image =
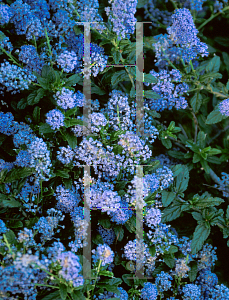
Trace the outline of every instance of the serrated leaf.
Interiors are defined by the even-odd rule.
[[[117,238],[118,241],[122,241],[124,236],[124,229],[123,228],[119,226],[120,227],[114,227],[115,234]]]
[[[62,170],[60,169],[56,171],[56,175],[61,177],[64,178],[69,178],[69,171],[67,170]]]
[[[148,90],[144,91],[144,97],[148,99],[159,99],[161,96],[157,94],[158,93],[151,91],[153,90]]]
[[[75,74],[71,76],[65,80],[65,85],[68,86],[75,86],[77,82],[78,83],[79,82],[81,78],[80,75],[76,74]]]
[[[163,259],[167,266],[172,269],[173,267],[174,269],[175,264],[175,260],[171,255],[167,255],[167,254],[163,256]]]
[[[125,70],[120,70],[122,71],[118,71],[113,74],[111,80],[111,84],[114,86],[118,84],[119,82],[124,81],[129,81],[129,79],[128,75]]]
[[[223,120],[224,118],[224,117],[217,108],[216,110],[212,111],[208,116],[206,122],[206,124],[214,124],[219,122]]]
[[[37,80],[40,85],[44,90],[48,90],[49,88],[49,83],[47,79],[46,78],[38,77],[37,76]]]
[[[12,200],[4,200],[0,202],[0,206],[3,207],[9,207],[11,208],[16,207],[20,207],[21,205],[22,204],[14,199],[10,199]]]
[[[27,100],[24,98],[22,98],[17,104],[17,108],[20,110],[22,110],[26,108],[27,106]]]
[[[27,103],[30,105],[34,105],[35,103],[35,98],[37,95],[37,90],[34,91],[28,95],[27,99]]]
[[[197,225],[194,232],[193,237],[191,244],[191,246],[192,254],[196,254],[202,247],[205,241],[208,237],[210,233],[210,228],[208,228],[204,225],[202,224],[198,224],[200,225]]]
[[[23,227],[23,223],[21,221],[17,220],[10,220],[8,224],[6,225],[10,228],[19,228]]]
[[[144,82],[149,83],[156,83],[157,82],[157,78],[151,74],[150,73],[148,74],[144,74]]]
[[[202,95],[200,93],[196,93],[190,100],[191,107],[192,107],[195,113],[198,112],[202,104]]]
[[[67,298],[67,286],[64,284],[59,284],[60,292],[61,299],[64,300]]]
[[[7,175],[5,179],[5,183],[8,183],[13,181],[18,180],[22,178],[25,178],[33,174],[33,171],[30,169],[25,167],[23,168],[15,168],[11,170],[11,171],[7,173]]]
[[[61,300],[60,294],[59,290],[57,291],[56,291],[48,295],[41,299],[44,300]]]
[[[182,170],[179,174],[176,179],[176,188],[179,193],[182,192],[183,192],[187,189],[189,180],[189,171],[187,166],[185,164],[183,167],[182,165]]]
[[[39,133],[41,134],[50,133],[54,133],[54,129],[53,131],[49,124],[45,123],[43,123],[43,124],[39,126]]]
[[[36,123],[39,123],[40,119],[40,107],[36,106],[33,111],[33,118]]]
[[[207,73],[212,72],[218,72],[220,68],[220,57],[218,56],[214,56],[209,62],[207,66],[206,67],[206,71]]]
[[[161,141],[163,145],[164,146],[168,149],[170,149],[172,147],[172,143],[170,139],[161,139]]]
[[[162,202],[164,207],[166,207],[171,204],[171,202],[175,199],[176,195],[174,192],[169,192],[164,190],[161,192],[162,198]]]
[[[190,265],[191,269],[188,273],[190,281],[192,282],[196,279],[198,271],[197,264],[197,262],[195,261],[191,261],[189,265]]]

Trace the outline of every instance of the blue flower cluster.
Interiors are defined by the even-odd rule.
[[[40,59],[35,47],[31,45],[23,45],[25,46],[21,46],[21,50],[19,54],[19,60],[26,64],[26,69],[30,72],[36,71],[39,74],[41,74],[41,71],[44,64],[44,62]]]
[[[96,249],[97,250],[93,249],[92,252],[92,256],[93,262],[94,264],[99,263],[97,262],[101,260],[101,266],[106,266],[104,265],[109,264],[113,262],[114,258],[114,253],[108,245],[104,244],[105,245],[99,244]]]
[[[112,228],[110,229],[103,228],[101,225],[99,225],[97,230],[101,236],[105,244],[109,245],[113,244],[113,243],[115,239],[115,233],[113,229]]]
[[[46,123],[50,125],[53,130],[59,129],[60,127],[64,126],[64,121],[65,117],[63,113],[59,110],[58,109],[54,109],[50,111],[46,114]]]
[[[203,9],[203,3],[207,1],[205,0],[186,0],[184,4],[184,7],[198,12],[198,11],[202,11]]]
[[[144,10],[145,18],[149,18],[151,22],[152,20],[152,25],[155,27],[160,27],[161,23],[162,23],[166,26],[170,25],[171,23],[171,13],[167,11],[157,7],[157,6],[159,2],[155,0],[148,0],[144,6]]]
[[[174,106],[177,110],[180,109],[185,109],[188,105],[187,100],[182,95],[188,91],[188,85],[185,83],[180,83],[182,75],[178,70],[173,69],[172,71],[163,70],[158,73],[153,70],[149,72],[158,79],[157,83],[151,83],[152,91],[156,92],[157,94],[161,96],[159,99],[149,99],[149,105],[152,110],[161,111],[167,109],[171,110]]]
[[[163,271],[161,273],[157,274],[155,281],[155,284],[159,292],[162,293],[165,291],[167,291],[171,289],[172,287],[172,282],[171,282],[173,278],[172,277],[171,275]]]
[[[57,151],[57,158],[62,164],[66,165],[70,163],[70,161],[71,163],[74,157],[74,153],[70,146],[69,145],[66,147],[59,147],[60,151]]]
[[[80,263],[79,258],[77,255],[70,251],[65,251],[58,254],[57,259],[59,263],[62,268],[59,272],[59,275],[67,281],[71,282],[74,287],[78,287],[83,285],[84,281],[84,280],[83,276],[79,274],[81,272],[82,268],[81,264]]]
[[[63,87],[61,91],[56,92],[55,96],[54,94],[54,99],[56,100],[56,104],[60,107],[66,110],[69,109],[74,108],[77,104],[77,94],[70,90],[64,87]]]
[[[147,226],[153,229],[161,222],[161,213],[160,209],[158,209],[151,207],[153,208],[148,208],[146,212],[145,219],[145,223],[146,221]]]
[[[221,114],[228,117],[229,115],[229,98],[224,100],[219,104],[219,110]]]
[[[120,40],[121,40],[121,38],[125,39],[127,37],[128,39],[133,32],[134,32],[135,28],[135,24],[137,20],[134,16],[136,12],[137,1],[135,0],[128,0],[124,2],[121,2],[117,0],[113,0],[115,1],[109,1],[110,5],[111,3],[111,8],[106,6],[105,10],[109,20],[112,24],[113,33],[114,31]]]
[[[186,300],[192,299],[195,300],[199,300],[201,296],[201,291],[199,287],[195,284],[187,284],[183,286],[182,291],[184,295],[183,294],[183,299]]]
[[[145,283],[144,282],[144,286],[141,291],[141,299],[146,300],[150,299],[152,300],[156,300],[157,298],[158,292],[155,284],[153,284],[149,282]]]
[[[71,72],[75,69],[78,64],[78,59],[76,53],[72,51],[70,52],[66,50],[65,50],[58,56],[57,61],[58,66],[60,66],[63,70],[63,71],[67,73]]]
[[[27,228],[23,228],[25,229],[19,231],[18,234],[18,239],[19,243],[24,243],[22,244],[26,247],[36,246],[36,243],[34,239],[34,235],[32,230]]]
[[[0,25],[2,26],[8,23],[9,23],[10,20],[13,15],[12,11],[10,6],[4,4],[0,4]]]
[[[11,64],[7,61],[6,61],[2,63],[1,62],[0,71],[0,84],[1,84],[5,87],[7,92],[11,91],[13,95],[14,94],[21,91],[22,90],[28,89],[31,82],[36,80],[36,77],[31,73],[30,73],[24,69],[21,68],[16,65]]]
[[[64,188],[63,185],[59,185],[58,187],[57,185],[56,191],[54,194],[55,198],[56,196],[57,204],[57,208],[66,213],[71,213],[69,212],[73,211],[74,207],[78,206],[78,205],[80,201],[80,196],[76,188],[72,187],[71,190]]]
[[[13,46],[9,39],[9,37],[5,36],[5,35],[1,30],[0,32],[0,47],[1,47],[6,50],[10,52],[13,50]]]

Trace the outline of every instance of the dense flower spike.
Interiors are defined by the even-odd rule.
[[[157,285],[155,285],[150,282],[146,282],[148,283],[144,283],[144,286],[142,290],[141,291],[141,299],[146,300],[150,299],[152,300],[156,300],[158,293],[156,286]]]
[[[219,110],[221,114],[228,117],[229,115],[229,99],[226,99],[222,101],[219,105]]]
[[[181,83],[181,78],[182,76],[179,70],[173,70],[169,72],[165,70],[161,71],[158,73],[153,70],[149,72],[158,79],[157,83],[151,83],[152,90],[162,97],[158,99],[149,99],[149,106],[152,110],[161,111],[167,109],[171,110],[174,106],[177,110],[180,109],[185,109],[188,105],[187,101],[183,95],[185,93],[188,91],[188,85],[185,83]]]
[[[72,51],[70,52],[66,50],[60,54],[57,59],[57,64],[67,73],[72,72],[76,67],[78,63],[78,61],[76,53]]]
[[[0,25],[2,26],[8,23],[10,20],[12,16],[13,15],[12,10],[10,6],[4,4],[0,4]]]
[[[40,59],[35,47],[31,45],[25,45],[21,47],[21,50],[19,54],[19,60],[26,64],[26,69],[30,72],[36,71],[39,75],[41,72],[42,68],[44,64],[44,62]]]
[[[184,295],[183,294],[183,299],[187,300],[191,299],[196,300],[200,299],[201,295],[201,291],[199,287],[197,285],[193,284],[185,284],[187,285],[183,286],[182,291]]]
[[[104,265],[109,264],[113,262],[114,257],[114,253],[109,246],[105,244],[103,245],[99,244],[96,249],[97,250],[93,249],[92,252],[92,257],[94,264],[101,260],[101,266],[106,266]]]
[[[58,109],[54,109],[50,111],[49,111],[46,116],[47,117],[46,122],[46,123],[50,125],[53,130],[59,129],[60,127],[64,126],[64,121],[65,117],[63,113],[59,110]]]
[[[56,207],[64,212],[68,213],[72,211],[73,211],[74,207],[76,207],[80,201],[80,196],[75,187],[72,187],[71,190],[65,188],[61,185],[58,185],[56,189],[56,193],[54,193],[54,197],[55,195],[58,202]]]
[[[124,2],[120,2],[120,1],[115,0],[113,1],[108,1],[111,5],[111,7],[106,7],[105,10],[109,20],[112,24],[113,30],[117,35],[119,39],[123,38],[124,40],[127,36],[129,38],[132,33],[134,32],[135,28],[136,19],[134,15],[136,11],[137,1],[135,0],[129,0]]]
[[[16,65],[11,64],[7,61],[1,63],[0,70],[0,84],[1,84],[5,87],[6,91],[10,91],[13,94],[17,93],[23,90],[28,89],[31,82],[36,80],[36,77],[31,73],[21,68]],[[0,89],[4,89],[2,88],[0,88]]]

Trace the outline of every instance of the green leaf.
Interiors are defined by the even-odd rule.
[[[14,199],[10,199],[12,200],[4,200],[0,202],[0,206],[5,207],[9,207],[11,208],[16,207],[20,207],[21,205],[22,204]]]
[[[130,274],[123,274],[122,277],[123,281],[129,286],[132,286],[133,282],[133,279],[130,279],[134,277]]]
[[[45,123],[43,123],[43,124],[39,126],[39,134],[52,133],[54,133],[54,129],[53,131],[49,124]]]
[[[119,82],[124,81],[129,81],[129,78],[127,72],[124,70],[120,70],[122,71],[118,71],[113,74],[111,80],[111,84],[114,86],[118,84]]]
[[[151,90],[147,90],[145,91],[144,92],[144,97],[148,99],[159,99],[161,96]]]
[[[75,108],[69,109],[65,112],[65,117],[70,117],[70,116],[75,114],[78,110],[78,107],[73,107]]]
[[[48,90],[49,88],[49,83],[47,79],[46,78],[38,77],[37,76],[37,80],[40,85],[44,90]]]
[[[86,123],[79,119],[71,118],[73,119],[65,119],[64,122],[66,128],[67,128],[77,125],[82,125],[80,126],[85,125],[86,125]]]
[[[68,172],[70,171],[66,170],[62,170],[60,169],[56,171],[56,175],[61,177],[64,178],[69,178],[69,173]]]
[[[172,143],[170,139],[161,139],[161,141],[163,145],[164,146],[168,149],[170,149],[172,147]]]
[[[115,63],[116,64],[118,64],[121,58],[121,53],[118,51],[114,49],[113,48],[111,52]]]
[[[64,284],[59,284],[60,291],[61,299],[64,300],[67,298],[67,286]]]
[[[201,158],[200,162],[203,168],[207,174],[209,174],[211,169],[210,168],[206,160],[202,159]]]
[[[169,268],[174,268],[175,264],[175,259],[170,255],[165,254],[163,257],[164,261]]]
[[[183,192],[187,189],[189,180],[189,171],[187,166],[185,164],[183,167],[182,165],[182,170],[176,178],[176,188],[179,193],[182,192]]]
[[[200,155],[196,153],[194,153],[192,162],[195,163],[199,162],[200,160]]]
[[[206,196],[205,198],[204,193],[199,199],[196,204],[198,206],[202,208],[207,207],[213,206],[217,206],[224,202],[225,201],[221,198],[217,197]]]
[[[189,264],[189,265],[191,268],[191,269],[188,273],[190,281],[192,282],[196,279],[198,271],[197,264],[197,262],[195,261],[191,261]]]
[[[40,119],[40,107],[36,106],[33,111],[33,118],[36,123],[39,123]]]
[[[190,207],[189,206],[188,204],[182,205],[180,203],[176,202],[176,203],[171,205],[171,206],[164,209],[163,211],[162,218],[162,222],[168,222],[176,219],[181,215],[182,211],[186,210]]]
[[[69,145],[72,149],[75,149],[77,145],[77,137],[67,132],[66,131],[65,136]]]
[[[198,135],[197,136],[197,143],[200,147],[202,149],[204,148],[206,143],[205,144],[206,135],[203,131],[199,131]]]
[[[77,82],[78,83],[79,82],[81,78],[80,75],[76,74],[75,74],[71,76],[65,80],[65,85],[68,86],[75,86]]]
[[[124,237],[124,229],[120,226],[118,227],[114,227],[114,230],[118,241],[122,241]]]
[[[223,120],[224,118],[224,117],[217,108],[216,110],[212,111],[208,116],[206,122],[207,125],[212,124],[218,123],[219,122]]]
[[[162,202],[164,207],[166,207],[171,204],[171,202],[175,199],[176,195],[174,192],[169,192],[164,190],[161,192],[162,198]]]
[[[27,103],[30,105],[32,105],[36,104],[35,99],[37,95],[37,90],[34,91],[28,95],[27,99]]]
[[[8,183],[13,181],[18,180],[22,178],[25,178],[33,174],[33,171],[30,169],[25,167],[23,168],[15,168],[11,170],[11,171],[7,173],[7,175],[5,179],[5,183]]]
[[[190,100],[191,107],[192,107],[195,113],[197,113],[199,110],[202,104],[202,96],[199,92],[195,94]]]
[[[17,220],[10,220],[7,225],[9,228],[19,228],[23,227],[23,223],[21,221]]]
[[[26,108],[27,106],[27,100],[24,98],[22,98],[17,104],[17,108],[20,110],[22,110]]]
[[[17,242],[16,237],[13,231],[9,229],[5,234],[6,237],[10,245],[15,244]]]
[[[118,286],[106,285],[105,288],[107,291],[115,293],[119,293],[119,291],[117,287]]]
[[[208,152],[208,155],[212,156],[210,155],[216,155],[221,153],[223,152],[219,149],[215,148],[211,148]]]
[[[150,246],[149,251],[150,255],[153,257],[155,256],[156,252],[156,246]]]
[[[184,153],[172,150],[169,150],[168,153],[170,156],[175,158],[183,160],[184,158]]]
[[[41,299],[44,300],[61,300],[62,298],[61,299],[59,290],[57,291],[56,291],[48,295]]]
[[[192,212],[192,215],[195,220],[199,221],[203,221],[203,217],[201,213],[196,212]]]
[[[157,78],[151,74],[150,73],[148,74],[144,74],[144,82],[149,83],[156,83],[157,82]]]
[[[104,228],[109,229],[111,228],[111,224],[110,220],[106,218],[107,219],[103,218],[105,219],[100,219],[99,218],[98,223],[104,227]]]
[[[218,72],[220,68],[220,57],[218,56],[214,56],[209,62],[207,66],[206,67],[206,71],[207,73],[212,72]]]
[[[210,233],[210,228],[207,228],[204,224],[200,224],[198,225],[197,225],[194,232],[193,237],[191,244],[191,246],[192,254],[196,254],[202,247],[205,241],[208,237]]]
[[[137,8],[143,8],[145,4],[146,5],[148,2],[148,0],[138,0],[137,4]]]
[[[114,276],[113,272],[108,271],[104,270],[100,270],[99,273],[100,276],[114,277]]]
[[[177,246],[171,245],[169,249],[169,253],[172,254],[178,252],[178,250],[179,250]]]
[[[101,89],[96,85],[92,82],[91,83],[91,94],[103,95],[107,93]]]
[[[75,291],[71,294],[73,299],[74,300],[85,300],[86,298],[82,292],[80,291]]]

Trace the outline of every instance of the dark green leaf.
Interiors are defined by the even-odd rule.
[[[73,107],[75,108],[69,109],[67,110],[65,114],[65,117],[70,117],[70,116],[75,114],[78,110],[78,107]]]
[[[14,199],[10,199],[12,200],[4,200],[0,202],[0,206],[3,207],[9,207],[11,208],[16,207],[20,207],[21,205],[22,204]]]
[[[62,170],[60,169],[56,171],[56,175],[61,177],[64,178],[69,178],[69,171],[67,170]]]
[[[29,94],[27,98],[27,102],[29,105],[33,105],[36,104],[35,101],[35,99],[37,95],[37,90],[34,91],[30,94]]]
[[[85,122],[81,121],[83,120],[72,118],[74,119],[65,119],[64,122],[66,128],[67,128],[77,125],[86,125]]]
[[[202,214],[197,212],[192,212],[192,215],[194,219],[198,221],[202,221],[203,219]]]
[[[218,56],[214,56],[209,62],[207,66],[206,67],[206,71],[207,73],[212,72],[218,72],[220,68],[220,57]]]
[[[168,153],[170,156],[175,158],[183,160],[184,158],[184,153],[172,150],[169,150]]]
[[[156,247],[155,246],[151,246],[149,249],[149,252],[152,257],[154,257],[156,253]]]
[[[22,178],[25,178],[33,174],[33,171],[31,169],[27,168],[23,167],[25,168],[15,168],[10,171],[7,175],[5,179],[5,182],[8,183],[13,181],[18,180]]]
[[[148,2],[148,0],[138,0],[137,4],[137,8],[143,8],[145,4],[146,5]]]
[[[44,90],[48,90],[49,88],[49,83],[47,79],[46,78],[38,77],[37,76],[37,80],[40,85]]]
[[[192,107],[195,113],[198,112],[199,108],[200,109],[202,102],[202,95],[200,93],[196,93],[190,100],[191,107]]]
[[[39,123],[40,119],[40,107],[36,106],[33,111],[33,118],[36,123]]]
[[[112,50],[112,54],[115,64],[118,64],[121,58],[121,53],[118,51],[114,49]]]
[[[170,149],[172,147],[172,143],[170,139],[161,139],[161,141],[163,145],[164,146],[168,149]]]
[[[130,274],[123,274],[122,277],[123,281],[129,286],[132,286],[133,282],[133,279],[130,278],[134,277]]]
[[[124,236],[124,229],[120,226],[118,227],[114,227],[114,230],[118,241],[122,241],[122,240]]]
[[[100,277],[101,276],[113,277],[114,276],[113,272],[108,271],[104,270],[100,270],[99,273]]]
[[[17,240],[16,241],[16,237],[13,231],[9,229],[5,234],[6,237],[8,242],[9,242],[10,245],[15,244]]]
[[[27,105],[27,100],[24,98],[23,98],[18,102],[17,107],[20,111],[21,110],[25,109]]]
[[[182,165],[182,170],[179,174],[176,179],[176,188],[178,192],[183,192],[187,189],[189,180],[189,173],[188,168],[185,164],[183,167]]]
[[[39,133],[41,134],[50,133],[54,133],[54,132],[50,126],[49,124],[45,123],[43,123],[43,124],[39,126]]]
[[[161,192],[162,198],[162,202],[164,207],[166,207],[171,204],[171,202],[175,199],[176,195],[174,192],[169,192],[164,190]]]
[[[151,90],[147,90],[145,91],[144,92],[144,97],[148,99],[159,99],[161,96]]]
[[[199,131],[198,135],[197,136],[197,143],[200,147],[202,149],[204,148],[206,143],[205,144],[206,135],[203,131]]]
[[[207,228],[204,224],[200,224],[198,225],[197,225],[193,235],[193,240],[192,238],[191,246],[192,254],[196,254],[202,247],[205,241],[208,237],[210,233],[210,228]]]
[[[56,291],[48,295],[41,299],[44,300],[61,300],[62,298],[61,299],[59,290],[57,291]]]
[[[197,262],[195,261],[191,261],[189,264],[189,265],[191,268],[191,269],[188,273],[190,281],[192,282],[196,279],[198,271],[197,264]]]
[[[206,124],[214,124],[219,122],[223,120],[224,118],[223,116],[217,108],[216,110],[212,111],[208,116],[206,122]]]
[[[71,76],[65,80],[65,85],[68,86],[75,86],[77,82],[78,83],[79,82],[81,78],[80,75],[76,74],[75,74]]]
[[[156,83],[157,82],[157,78],[151,74],[150,73],[148,74],[144,74],[144,82],[149,83]]]
[[[76,149],[75,148],[77,145],[77,137],[72,134],[71,134],[67,132],[61,134],[63,134],[63,135],[66,139],[69,145],[72,149]]]
[[[163,260],[164,258],[164,261],[169,268],[174,268],[175,264],[175,259],[170,255],[166,255],[168,254],[164,255]]]
[[[120,82],[123,81],[129,81],[129,78],[127,72],[124,70],[120,70],[122,71],[118,71],[113,74],[111,80],[111,84],[114,86]]]
[[[17,220],[10,220],[8,224],[6,225],[10,228],[18,228],[23,227],[23,223],[21,221]]]
[[[206,160],[202,159],[201,158],[200,162],[203,168],[208,175],[210,172],[210,168]]]
[[[67,298],[67,286],[64,284],[59,284],[60,291],[61,299],[64,300]]]
[[[100,219],[99,218],[98,223],[104,227],[104,228],[109,229],[111,228],[111,224],[110,220],[106,218],[107,219]]]

